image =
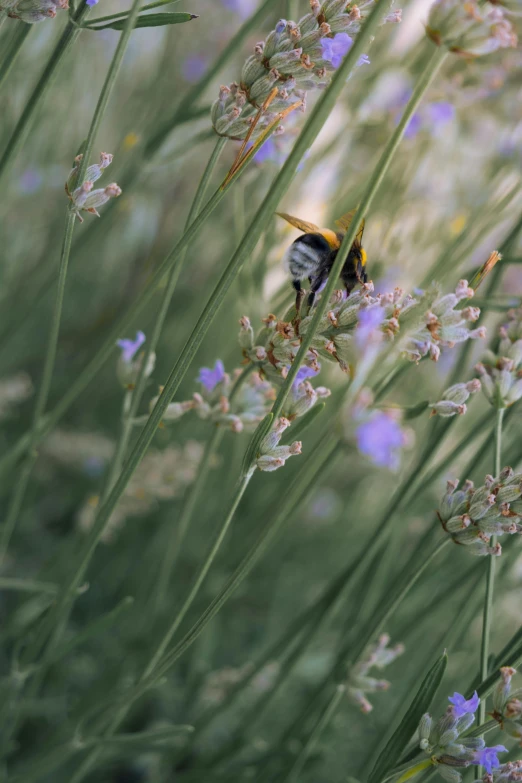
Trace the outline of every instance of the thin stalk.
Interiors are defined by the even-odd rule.
[[[163,656],[171,640],[192,604],[217,554],[229,528],[237,508],[250,480],[250,476],[245,476],[238,485],[227,515],[217,536],[205,560],[200,569],[190,592],[181,608],[163,638],[140,679],[140,683],[145,682],[152,673]],[[80,766],[71,779],[71,783],[80,783],[95,763],[99,755],[99,749],[95,749]],[[124,718],[128,707],[121,707],[103,738],[107,738],[111,736]]]
[[[48,340],[41,383],[38,391],[33,414],[28,453],[19,473],[7,512],[0,540],[0,566],[4,560],[22,505],[28,483],[37,455],[35,448],[38,439],[41,420],[47,404],[55,363],[67,273],[74,226],[76,218],[73,212],[67,207],[65,230],[60,260],[58,281],[55,301]]]
[[[373,200],[379,189],[401,141],[407,125],[446,57],[446,51],[436,48],[419,79],[398,125],[388,142],[374,170],[349,229],[344,237],[329,276],[328,281],[313,314],[312,320],[303,338],[298,352],[279,393],[272,409],[275,418],[280,416],[287,396],[309,349],[320,322],[329,304],[331,296],[336,285],[342,268],[347,258],[362,220],[370,207]]]
[[[16,59],[27,36],[32,29],[33,25],[28,24],[18,21],[11,39],[7,44],[0,67],[0,89],[6,79],[15,63]]]
[[[370,37],[376,30],[386,9],[384,5],[378,3],[371,12],[347,56],[333,77],[330,85],[321,96],[297,140],[292,150],[246,232],[242,242],[222,275],[167,380],[163,390],[106,502],[101,508],[79,555],[78,562],[68,582],[63,587],[56,604],[49,614],[47,626],[53,627],[51,646],[60,634],[74,602],[77,588],[81,582],[107,523],[127,485],[149,446],[166,409],[178,388],[232,284],[269,223],[280,199],[289,187],[302,157],[315,139],[334,106],[345,85],[346,78],[363,52]],[[226,188],[220,188],[194,222],[191,228],[206,218],[208,212],[222,196]],[[176,252],[176,248],[162,264],[153,279],[161,279],[172,262],[171,258]],[[186,246],[191,229],[177,245]],[[137,305],[141,305],[146,296],[142,295]]]
[[[368,646],[379,634],[391,616],[397,609],[430,563],[450,542],[450,538],[444,538],[419,565],[417,569],[410,575],[406,575],[404,580],[390,596],[380,612],[376,613],[375,619],[362,635],[358,634],[356,647],[350,654],[348,662],[346,658],[346,651],[344,647],[339,657],[339,661],[335,663],[334,672],[356,665]],[[325,711],[312,731],[310,738],[301,751],[294,765],[300,771],[306,761],[309,751],[309,742],[316,732],[320,724],[322,733],[335,713],[340,701],[335,698],[336,692],[335,690]],[[328,721],[324,721],[325,712],[328,711]],[[329,706],[335,704],[335,708],[329,711]],[[330,680],[329,675],[324,682]]]
[[[37,109],[44,98],[51,85],[60,64],[78,37],[81,31],[80,26],[90,10],[89,6],[82,0],[78,9],[71,20],[69,20],[60,38],[55,47],[39,80],[29,98],[0,160],[0,179],[20,149],[29,130]]]
[[[316,746],[322,734],[330,722],[337,710],[345,693],[345,685],[338,683],[331,698],[322,713],[303,748],[298,755],[289,773],[284,779],[284,783],[295,783],[305,764],[308,757]]]
[[[214,430],[206,445],[202,460],[198,467],[198,472],[195,480],[187,492],[174,533],[170,536],[160,570],[156,590],[156,606],[160,607],[165,597],[173,570],[183,541],[190,524],[192,516],[198,500],[203,495],[206,482],[214,457],[218,451],[224,434],[224,427],[214,426]],[[230,392],[229,401],[233,402],[243,383],[254,368],[254,364],[246,366],[236,380]]]
[[[487,679],[489,672],[489,644],[492,620],[493,600],[494,596],[496,561],[496,556],[488,556],[485,598],[484,604],[480,658],[480,675],[483,682]],[[497,408],[496,413],[496,419],[494,443],[494,474],[497,479],[500,474],[502,455],[502,427],[505,408]],[[486,699],[482,699],[479,706],[479,723],[484,723],[486,716]],[[490,544],[494,548],[496,541],[496,537],[492,535]],[[481,777],[482,769],[478,767],[478,777]]]
[[[155,351],[161,335],[171,302],[186,256],[187,248],[181,253],[176,265],[171,269],[163,297],[153,329],[152,334],[147,346],[130,400],[130,404],[123,418],[122,428],[115,455],[112,461],[100,506],[105,502],[121,470],[122,464],[133,429],[133,423],[135,418],[145,390],[147,378],[146,371],[150,358]],[[226,139],[219,138],[206,166],[192,203],[186,223],[185,230],[187,230],[198,215],[212,175],[225,145]]]
[[[60,261],[56,296],[47,346],[42,378],[35,404],[31,430],[29,438],[29,453],[22,467],[13,493],[0,539],[0,566],[4,558],[21,509],[32,469],[37,457],[36,446],[40,436],[41,421],[46,409],[55,364],[68,266],[76,215],[67,207],[64,237]],[[77,177],[78,184],[83,181],[96,135],[106,108],[131,34],[138,14],[140,0],[133,0],[132,8],[120,38],[103,86],[91,123]]]

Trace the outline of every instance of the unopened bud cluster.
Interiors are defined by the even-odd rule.
[[[347,684],[347,694],[352,701],[358,705],[363,713],[369,713],[374,708],[365,694],[386,690],[391,686],[387,680],[378,679],[369,675],[370,669],[375,668],[381,670],[390,664],[400,655],[404,653],[404,645],[398,644],[393,647],[389,647],[390,637],[386,634],[382,634],[374,645],[370,646],[360,663],[356,664],[350,671]]]
[[[330,73],[339,64],[331,52],[331,46],[324,45],[325,41],[335,42],[342,54],[346,54],[352,43],[352,38],[360,29],[361,21],[374,4],[373,0],[367,0],[359,5],[350,4],[345,0],[327,0],[322,4],[317,0],[310,0],[311,11],[297,23],[281,19],[266,40],[255,44],[254,52],[244,64],[239,83],[234,82],[229,86],[222,86],[218,98],[211,108],[211,118],[215,131],[220,135],[235,139],[243,139],[247,136],[259,108],[272,96],[266,111],[256,126],[251,138],[255,138],[282,113],[300,101],[303,112],[306,106],[306,91],[326,87]],[[400,15],[393,14],[385,21],[400,21]]]
[[[431,286],[424,294],[419,303],[425,312],[419,325],[408,336],[404,349],[405,357],[416,362],[428,354],[432,360],[437,361],[441,352],[441,348],[450,347],[469,339],[484,338],[486,334],[485,328],[470,329],[470,324],[476,321],[480,315],[480,309],[476,307],[466,307],[462,309],[456,309],[460,301],[474,297],[474,292],[466,280],[461,280],[453,293],[442,296],[437,285]]]
[[[58,10],[67,10],[69,7],[68,0],[0,0],[0,9],[6,12],[8,17],[21,20],[26,23],[33,24],[49,18],[54,18]]]
[[[66,192],[72,203],[71,208],[81,223],[83,219],[80,213],[84,211],[99,217],[98,208],[114,197],[120,196],[122,191],[116,183],[112,183],[103,188],[93,189],[93,184],[102,176],[103,170],[109,166],[113,159],[113,154],[101,153],[99,164],[90,165],[86,170],[84,181],[78,185],[77,179],[83,155],[78,155],[75,159],[74,166],[69,174],[65,187]]]
[[[419,746],[430,758],[438,773],[449,783],[460,783],[462,779],[461,771],[473,764],[482,764],[490,774],[492,769],[500,765],[497,754],[506,750],[503,746],[486,747],[483,737],[468,737],[462,736],[473,724],[480,700],[476,692],[469,700],[457,692],[449,699],[452,704],[447,709],[445,713],[436,723],[428,713],[422,716],[419,726]]]
[[[481,386],[479,379],[474,379],[466,383],[459,383],[452,386],[443,392],[441,399],[434,403],[430,403],[430,406],[432,415],[438,415],[442,417],[448,417],[465,414],[467,410],[466,402],[470,396],[480,390]]]
[[[194,411],[200,418],[229,429],[236,433],[244,431],[253,431],[268,411],[275,397],[275,393],[271,384],[260,377],[259,373],[252,372],[232,397],[231,394],[234,384],[229,374],[224,371],[217,376],[215,386],[210,382],[201,382],[201,392],[195,392],[191,400],[170,403],[164,413],[162,419],[165,424],[176,421],[189,411]],[[158,401],[158,396],[150,401],[151,411]],[[236,369],[234,381],[242,372]]]
[[[507,666],[500,669],[502,679],[493,693],[493,717],[498,721],[501,728],[509,735],[515,738],[522,744],[522,688],[512,689],[511,680],[516,673],[516,669]],[[522,781],[522,770],[519,769],[520,779]]]
[[[461,490],[457,489],[459,481],[448,481],[447,490],[441,502],[438,513],[439,518],[445,531],[450,534],[455,543],[466,546],[472,555],[500,555],[502,550],[498,542],[491,548],[490,543],[491,537],[507,534],[518,534],[522,532],[522,473],[515,474],[511,468],[505,467],[498,478],[486,476],[484,485],[476,489],[471,481],[466,481]]]
[[[289,457],[301,454],[302,443],[296,440],[289,445],[279,445],[284,431],[290,426],[291,422],[286,417],[281,417],[276,422],[270,433],[262,439],[258,453],[252,467],[264,471],[271,472],[284,466],[285,462]]]
[[[517,47],[517,37],[511,22],[507,19],[505,10],[498,2],[490,3],[479,0],[436,0],[431,9],[426,30],[429,37],[436,45],[445,47],[450,51],[463,56],[474,57],[489,54],[501,48]]]
[[[399,331],[399,317],[417,305],[412,297],[407,296],[398,288],[393,292],[372,297],[373,284],[368,282],[345,298],[344,292],[338,290],[333,293],[328,308],[320,322],[305,360],[307,366],[317,371],[319,358],[338,363],[343,371],[347,371],[351,362],[356,361],[360,353],[356,338],[361,313],[369,308],[378,307],[383,310],[378,330],[383,337],[390,339]],[[313,311],[297,324],[291,309],[281,321],[274,314],[263,319],[264,327],[255,337],[249,319],[242,319],[239,340],[245,357],[261,369],[270,379],[284,379],[299,349],[301,340],[311,326]]]
[[[499,329],[500,340],[496,351],[488,351],[481,362],[475,368],[479,373],[483,392],[490,404],[497,408],[505,408],[510,406],[522,397],[522,307],[508,312],[509,322]]]

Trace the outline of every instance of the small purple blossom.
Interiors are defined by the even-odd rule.
[[[132,361],[136,353],[146,340],[145,334],[141,331],[137,331],[135,340],[127,339],[121,339],[117,341],[117,345],[122,349],[122,359],[126,364]]]
[[[397,421],[386,413],[378,411],[372,417],[357,428],[356,435],[358,448],[361,453],[369,457],[376,465],[388,468],[393,471],[399,467],[400,460],[398,450],[406,445],[406,436]]]
[[[405,130],[405,138],[413,138],[422,130],[427,130],[430,134],[435,135],[437,131],[455,119],[455,109],[454,105],[446,101],[436,101],[424,105],[416,112],[412,116]],[[406,90],[400,96],[396,106],[399,112],[407,103],[411,96],[411,90]],[[397,115],[397,124],[400,118]]]
[[[198,376],[197,381],[203,385],[208,392],[212,392],[218,384],[224,380],[225,376],[224,363],[218,359],[215,363],[214,368],[201,368]]]
[[[321,40],[322,54],[322,58],[332,64],[333,68],[337,69],[353,44],[353,39],[346,33],[342,32],[337,34],[332,38],[325,37]]]
[[[271,137],[266,140],[258,150],[254,156],[254,160],[258,163],[262,163],[268,160],[276,161],[280,153],[276,145],[274,138]]]
[[[376,341],[377,338],[383,336],[379,328],[385,317],[385,310],[380,305],[363,309],[359,311],[358,326],[355,335],[356,343],[360,351],[363,350],[372,342]]]
[[[474,762],[484,767],[489,775],[492,773],[493,768],[497,768],[501,766],[496,753],[503,752],[507,752],[507,748],[502,745],[498,745],[490,748],[487,747],[475,752]]]
[[[196,82],[204,75],[208,67],[208,58],[202,55],[193,54],[185,58],[182,65],[182,71],[184,79],[189,83]]]
[[[308,366],[303,365],[298,371],[294,381],[293,386],[296,387],[305,380],[312,377],[317,376],[319,369],[316,370]]]
[[[86,4],[91,7],[97,4],[98,2],[98,0],[86,0]]]
[[[455,116],[455,106],[449,102],[442,101],[438,102],[433,102],[426,107],[426,114],[432,126],[439,127],[451,122]]]
[[[472,697],[467,701],[462,694],[455,692],[452,697],[449,697],[449,702],[453,705],[452,710],[455,717],[459,718],[468,713],[474,714],[478,708],[480,701],[476,690]]]
[[[330,62],[334,69],[338,68],[344,58],[351,48],[354,40],[346,33],[341,32],[336,34],[333,38],[326,37],[321,40],[322,54],[322,59]],[[368,55],[364,54],[359,57],[357,64],[359,66],[370,63]]]

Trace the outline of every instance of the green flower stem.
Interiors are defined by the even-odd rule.
[[[41,423],[47,404],[55,364],[66,280],[73,234],[76,218],[74,212],[67,208],[64,237],[58,275],[57,290],[47,347],[42,378],[35,404],[31,431],[29,437],[29,453],[21,468],[8,510],[0,539],[0,566],[3,561],[22,506],[23,500],[32,470],[37,457],[36,446],[40,438]],[[120,38],[108,72],[93,116],[85,146],[84,155],[79,167],[77,181],[82,183],[96,135],[104,113],[138,14],[140,0],[133,0],[132,9]]]
[[[165,411],[178,388],[232,284],[270,221],[279,201],[290,185],[300,160],[315,139],[344,87],[346,78],[363,52],[370,37],[376,29],[386,9],[385,4],[378,4],[372,10],[348,55],[333,77],[330,86],[322,95],[311,114],[286,161],[246,232],[242,242],[226,268],[178,359],[154,408],[105,503],[100,509],[94,524],[79,554],[78,563],[48,616],[45,629],[52,627],[50,647],[60,635],[75,600],[77,587],[81,583],[107,522],[137,467],[151,443]],[[158,269],[151,282],[160,280],[175,259],[177,252],[188,244],[190,233],[196,233],[195,228],[193,232],[189,229],[172,252]],[[219,189],[193,223],[191,228],[204,220],[226,190],[226,186]],[[138,303],[138,309],[148,297],[143,293]],[[103,349],[96,356],[96,362],[105,353]]]
[[[79,26],[90,12],[90,8],[83,0],[71,20],[69,20],[59,40],[56,45],[38,82],[29,98],[0,160],[0,179],[5,172],[22,145],[33,121],[36,111],[51,85],[54,77],[65,56],[75,42],[81,31]]]
[[[67,208],[65,229],[60,261],[57,289],[47,346],[42,377],[35,404],[29,441],[29,448],[28,453],[19,472],[8,508],[0,539],[0,565],[2,564],[14,529],[20,512],[28,483],[37,455],[35,448],[38,440],[41,419],[44,413],[48,398],[55,362],[69,258],[75,221],[75,215]]]
[[[314,749],[319,741],[322,734],[336,712],[340,704],[345,693],[345,686],[338,683],[331,698],[327,704],[304,746],[298,755],[289,773],[284,779],[284,783],[296,783],[309,755]]]
[[[0,590],[8,590],[26,592],[31,592],[49,594],[55,594],[58,590],[58,585],[51,583],[12,577],[0,577]]]
[[[487,679],[489,672],[489,644],[492,620],[493,602],[495,582],[496,556],[488,556],[487,561],[487,571],[481,642],[480,659],[480,674],[483,681]],[[501,463],[502,457],[502,428],[505,409],[500,408],[496,410],[496,418],[494,444],[494,475],[497,479],[502,469]],[[478,716],[479,723],[484,723],[486,716],[486,699],[480,701]],[[495,547],[496,537],[492,536],[490,544]],[[481,777],[481,767],[477,777]]]
[[[190,524],[197,501],[204,495],[204,488],[213,460],[219,449],[225,430],[223,426],[214,425],[214,430],[206,445],[196,478],[188,491],[183,503],[179,519],[172,525],[174,529],[168,540],[163,561],[160,568],[156,592],[156,606],[159,607],[163,604],[180,549]],[[256,367],[252,364],[246,366],[236,380],[230,392],[229,401],[233,402],[243,383]]]
[[[152,656],[138,684],[126,694],[114,719],[107,730],[106,736],[110,736],[117,729],[133,702],[153,685],[158,683],[179,657],[188,649],[241,583],[251,570],[279,532],[283,524],[291,518],[300,504],[305,501],[317,483],[324,470],[329,467],[338,448],[338,444],[329,433],[322,440],[286,493],[283,501],[277,503],[277,510],[263,532],[228,580],[220,592],[176,646],[166,654],[167,647],[181,620],[189,606],[189,599],[197,593],[196,588],[204,571],[206,572],[211,563],[209,555],[199,574],[197,581],[184,605]],[[237,492],[218,538],[222,539],[224,529],[232,519],[238,499]],[[82,776],[90,769],[96,759],[87,759],[81,770]],[[78,783],[83,777],[74,778],[70,783]],[[217,549],[214,545],[210,555],[215,556]],[[244,490],[249,479],[243,479]],[[340,585],[335,585],[336,591]]]
[[[380,633],[392,614],[394,613],[431,562],[450,542],[450,538],[445,538],[432,550],[411,575],[407,574],[384,603],[382,609],[376,613],[370,625],[362,635],[358,634],[356,646],[350,653],[349,662],[343,661],[343,668],[351,667],[356,665],[368,646]],[[295,768],[299,771],[303,768],[310,751],[310,743],[313,737],[313,747],[335,713],[340,703],[340,698],[336,697],[338,685],[312,732],[309,739],[302,748],[286,781],[290,782],[296,779],[292,776]],[[337,664],[336,671],[340,668]],[[327,714],[328,719],[324,720]]]
[[[164,654],[172,638],[185,616],[197,594],[216,556],[229,528],[237,508],[251,478],[245,476],[237,487],[227,515],[209,552],[197,575],[196,579],[184,603],[147,666],[139,683],[145,683],[157,666]],[[80,766],[71,779],[71,783],[80,783],[96,761],[100,751],[96,748]],[[114,733],[126,714],[128,707],[124,706],[119,710],[103,738],[108,738]]]
[[[176,265],[171,269],[151,336],[146,345],[145,353],[141,361],[141,367],[131,397],[130,404],[123,418],[122,428],[115,455],[112,461],[102,498],[100,506],[104,504],[121,470],[121,467],[133,429],[134,423],[146,386],[147,378],[145,372],[151,356],[155,351],[159,341],[172,299],[186,255],[187,247],[181,253]],[[207,188],[220,156],[226,143],[226,139],[219,138],[206,166],[195,195],[186,223],[185,230],[187,230],[200,211]]]
[[[285,380],[272,409],[275,418],[280,416],[287,396],[309,349],[320,322],[329,305],[330,299],[350,250],[362,220],[368,211],[390,165],[408,124],[423,97],[436,75],[447,55],[446,51],[436,48],[419,79],[398,125],[387,144],[376,166],[351,224],[341,244],[324,290],[314,312],[312,320],[303,338],[298,352]]]
[[[12,37],[8,42],[0,65],[0,89],[9,74],[13,66],[25,40],[33,26],[20,21],[15,23],[15,28]],[[0,21],[2,18],[0,10]]]

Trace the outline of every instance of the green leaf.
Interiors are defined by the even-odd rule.
[[[391,769],[396,765],[401,754],[418,727],[422,715],[427,712],[443,678],[447,663],[447,655],[445,651],[429,671],[422,682],[418,691],[405,713],[397,728],[392,735],[386,746],[378,758],[368,779],[368,783],[379,783],[385,776],[387,771]]]
[[[170,25],[184,23],[192,20],[198,18],[198,16],[187,12],[162,12],[164,13],[146,14],[138,17],[135,27],[135,29]],[[97,27],[87,26],[86,29],[95,30],[103,30],[108,29],[123,30],[127,16],[123,18]]]

